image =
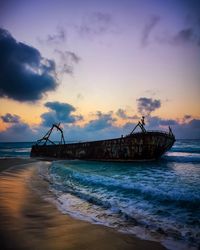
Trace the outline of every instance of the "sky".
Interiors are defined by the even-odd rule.
[[[39,139],[50,128],[52,124],[60,122],[64,130],[66,140],[90,140],[117,137],[130,132],[143,114],[146,118],[146,129],[167,130],[169,125],[177,138],[200,139],[200,4],[198,0],[114,0],[101,1],[61,0],[54,1],[48,0],[6,0],[0,2],[0,141],[33,141]],[[55,139],[59,136],[55,133]]]

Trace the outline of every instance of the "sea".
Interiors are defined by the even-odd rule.
[[[49,184],[49,190],[52,195],[51,200],[63,214],[67,214],[75,218],[87,221],[96,224],[101,224],[127,234],[133,234],[143,239],[158,241],[162,243],[167,249],[200,249],[200,140],[177,140],[171,150],[158,160],[149,162],[119,163],[91,161],[69,160],[54,161],[45,173],[41,168],[40,174]],[[0,143],[0,157],[29,157],[31,147],[33,143],[29,142],[16,142],[14,143]]]

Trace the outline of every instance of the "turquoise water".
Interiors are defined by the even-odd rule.
[[[34,143],[32,142],[0,142],[0,157],[29,157],[30,155],[31,148]]]
[[[200,181],[200,141],[192,140],[177,141],[172,150],[163,156],[161,160],[154,162],[120,163],[97,162],[77,161],[79,160],[54,162],[49,170],[49,177],[51,185],[51,190],[55,196],[55,200],[60,210],[75,217],[95,223],[101,224],[116,228],[117,230],[128,233],[132,233],[146,239],[152,239],[160,241],[166,246],[171,249],[184,249],[192,248],[197,249],[200,242],[200,189],[199,185]]]

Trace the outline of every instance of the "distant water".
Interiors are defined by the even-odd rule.
[[[151,239],[159,241],[170,249],[198,249],[200,242],[200,140],[178,140],[170,151],[163,156],[160,160],[152,162],[118,163],[82,161],[77,160],[69,161],[58,161],[53,163],[49,169],[48,174],[43,177],[50,181],[50,189],[53,195],[53,200],[61,211],[74,217],[94,223],[101,224],[114,228],[125,233],[133,233],[144,239]],[[29,156],[32,143],[29,142],[25,143],[0,143],[0,157],[4,157]]]
[[[32,142],[0,142],[0,157],[29,157],[30,155],[31,148],[34,143]]]

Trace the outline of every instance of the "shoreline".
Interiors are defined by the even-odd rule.
[[[139,239],[136,236],[117,232],[113,229],[102,225],[98,225],[72,218],[69,215],[63,214],[51,203],[44,199],[30,187],[30,180],[34,179],[39,187],[43,190],[47,187],[47,183],[36,178],[36,167],[43,164],[50,164],[50,161],[44,162],[30,158],[6,158],[0,160],[0,217],[1,227],[0,231],[1,249],[10,249],[12,248],[19,249],[86,249],[90,250],[111,249],[125,250],[134,249],[151,249],[160,250],[166,248],[157,242]]]

